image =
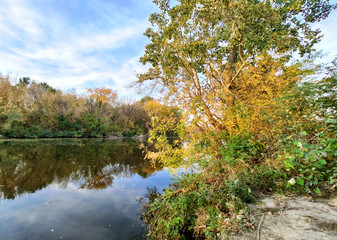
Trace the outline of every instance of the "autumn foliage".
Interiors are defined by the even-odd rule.
[[[89,88],[88,91],[89,95],[90,93],[90,97],[94,99],[98,102],[100,102],[104,104],[106,103],[110,103],[111,104],[115,102],[117,98],[117,93],[111,89],[102,87],[100,88],[95,88],[93,89]]]
[[[253,202],[260,192],[293,191],[320,194],[322,189],[329,193],[336,192],[336,153],[336,110],[332,104],[336,89],[336,63],[329,68],[314,65],[310,55],[315,51],[314,46],[321,38],[320,29],[314,29],[312,24],[326,18],[336,6],[328,1],[294,0],[285,1],[209,0],[175,1],[155,0],[159,10],[151,15],[149,20],[152,25],[144,34],[150,40],[140,61],[150,66],[147,72],[139,74],[137,84],[141,90],[154,90],[162,94],[161,103],[178,108],[181,113],[180,123],[163,125],[159,120],[149,132],[158,152],[148,152],[147,156],[163,163],[172,168],[184,166],[186,174],[181,176],[161,194],[154,191],[149,192],[150,203],[144,205],[143,218],[149,227],[149,237],[156,239],[187,239],[191,238],[212,239],[226,238],[228,233],[234,233],[248,226],[249,220],[241,221],[235,217],[239,211],[243,212],[248,203]],[[173,129],[180,138],[170,143],[166,129]]]
[[[58,137],[97,137],[120,136],[129,136],[142,135],[147,133],[149,125],[149,116],[145,109],[143,104],[139,102],[123,102],[117,98],[117,94],[114,90],[106,88],[88,89],[89,95],[78,95],[74,92],[63,92],[55,89],[45,83],[39,83],[31,80],[27,77],[18,80],[7,77],[0,76],[0,137],[11,138],[35,138]]]

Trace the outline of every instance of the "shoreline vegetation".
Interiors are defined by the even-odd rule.
[[[77,95],[75,91],[63,92],[55,89],[45,83],[39,83],[32,80],[28,77],[17,79],[11,79],[7,76],[0,76],[0,138],[86,138],[90,137],[94,138],[101,137],[106,138],[129,137],[141,138],[148,134],[149,129],[151,126],[151,117],[164,115],[172,112],[176,112],[176,117],[180,117],[174,107],[163,106],[158,110],[160,103],[149,97],[144,97],[138,101],[126,101],[118,99],[116,92],[111,89],[103,88],[88,89],[88,94]]]
[[[337,61],[320,65],[315,64],[315,45],[322,37],[319,29],[315,29],[313,24],[326,18],[337,6],[329,1],[292,0],[288,1],[226,1],[216,0],[174,1],[157,0],[158,11],[152,14],[149,20],[152,26],[144,34],[150,40],[140,61],[151,66],[148,71],[139,75],[135,85],[144,90],[154,89],[162,93],[161,102],[180,109],[182,118],[177,122],[168,118],[164,121],[153,118],[149,141],[153,143],[156,151],[147,151],[147,157],[170,168],[184,167],[186,173],[176,176],[171,186],[160,192],[151,188],[143,200],[141,217],[147,226],[149,239],[229,239],[241,232],[259,230],[261,223],[252,220],[248,206],[257,203],[263,194],[271,195],[277,193],[284,196],[297,194],[318,197],[337,196]],[[166,137],[168,131],[176,133],[180,138],[171,142]]]
[[[142,141],[147,141],[149,137],[148,133],[144,135],[125,136],[114,136],[116,135],[101,137],[55,137],[47,138],[49,137],[43,138],[7,138],[0,136],[0,141],[5,140],[43,140],[62,139],[100,139],[115,140],[128,139],[132,139]]]

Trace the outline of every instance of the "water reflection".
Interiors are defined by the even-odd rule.
[[[160,188],[167,187],[170,175],[159,167],[154,167],[144,160],[142,150],[138,147],[140,143],[125,141],[88,140],[40,140],[38,141],[0,141],[0,233],[1,239],[122,239],[139,238],[142,231],[141,223],[137,217],[138,204],[135,197],[144,195],[147,187],[156,186]]]
[[[136,173],[145,178],[149,176],[157,170],[147,162],[143,160],[144,158],[142,151],[137,143],[129,140],[119,141],[93,140],[42,140],[38,141],[5,141],[0,144],[0,181],[1,191],[4,199],[14,199],[16,196],[26,192],[32,193],[47,186],[52,183],[56,183],[66,188],[69,181],[85,181],[81,186],[82,188],[95,189],[102,189],[112,185],[115,177],[130,177]]]

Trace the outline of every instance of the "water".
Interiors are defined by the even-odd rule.
[[[145,195],[148,187],[155,187],[162,189],[167,186],[170,180],[170,174],[159,167],[155,168],[145,161],[142,151],[139,147],[139,143],[127,141],[85,140],[37,140],[33,141],[0,141],[0,239],[17,240],[28,239],[140,239],[144,233],[144,229],[138,215],[139,204],[137,198]]]

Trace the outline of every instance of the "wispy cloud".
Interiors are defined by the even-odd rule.
[[[315,27],[320,29],[322,33],[324,36],[320,43],[318,43],[316,47],[317,49],[322,51],[326,55],[323,61],[331,61],[335,58],[337,57],[337,27],[336,28],[337,22],[337,11],[333,11],[329,17],[328,19],[324,20],[317,24],[315,24]],[[337,3],[337,0],[333,2]]]
[[[78,92],[83,92],[88,88],[104,86],[116,89],[123,96],[134,96],[134,92],[123,88],[135,80],[135,72],[144,72],[144,67],[137,61],[143,52],[147,40],[142,34],[149,24],[147,19],[149,15],[155,8],[151,0],[130,0],[126,1],[114,0],[30,0],[2,0],[0,7],[0,73],[5,74],[11,74],[15,77],[29,76],[33,79],[46,82],[52,86],[64,90],[76,88]],[[316,25],[322,31],[325,36],[317,48],[330,53],[327,59],[332,60],[337,54],[335,40],[337,36],[336,20],[337,16],[336,10],[328,19]]]
[[[63,9],[50,9],[56,6],[32,6],[32,3],[40,1],[13,1],[7,0],[0,8],[0,31],[1,35],[0,42],[0,70],[3,74],[10,73],[20,76],[28,76],[39,81],[47,82],[52,86],[63,90],[75,88],[81,92],[90,87],[106,86],[116,89],[123,95],[129,95],[123,87],[130,84],[135,78],[135,72],[143,68],[138,62],[139,55],[141,55],[146,41],[142,34],[148,25],[146,17],[136,15],[121,15],[120,10],[125,8],[124,12],[131,14],[134,10],[113,4],[106,4],[102,1],[91,1],[90,9],[80,13],[72,11],[76,6],[72,6],[70,2],[63,1]],[[71,16],[75,13],[79,16]]]

